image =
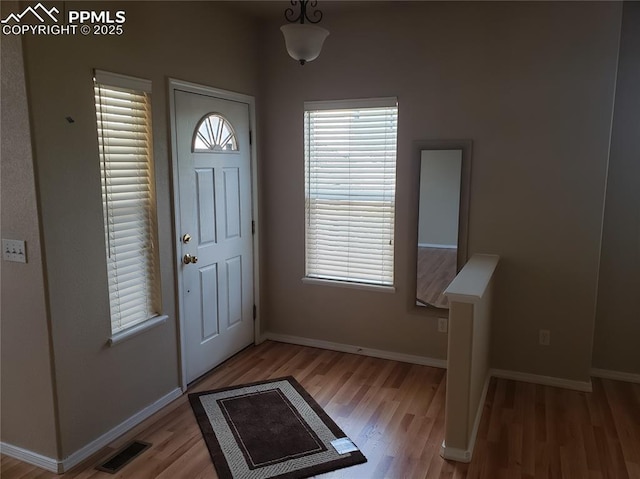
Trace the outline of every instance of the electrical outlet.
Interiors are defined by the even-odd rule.
[[[543,329],[539,330],[539,344],[542,346],[550,346],[550,330],[541,330]]]
[[[438,318],[438,332],[443,333],[447,333],[448,331],[448,318]]]
[[[10,261],[23,263],[27,263],[26,248],[25,241],[21,240],[2,239],[2,245],[3,259],[6,261]]]

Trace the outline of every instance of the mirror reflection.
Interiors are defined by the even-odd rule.
[[[458,268],[457,260],[458,252],[462,165],[463,149],[421,150],[418,237],[416,305],[448,308],[448,301],[442,293],[457,274]]]

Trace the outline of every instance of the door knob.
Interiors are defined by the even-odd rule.
[[[186,264],[194,263],[194,264],[198,262],[198,260],[197,256],[193,256],[189,254],[185,254],[183,258],[183,263]]]

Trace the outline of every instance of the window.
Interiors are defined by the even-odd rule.
[[[306,221],[306,277],[320,279],[385,286],[394,285],[394,248],[395,184],[397,129],[397,102],[395,98],[330,102],[305,102],[305,199]]]
[[[206,116],[201,120],[196,128],[196,132],[193,142],[193,152],[230,151],[238,151],[238,143],[236,135],[232,126],[225,118],[220,115],[212,113]]]
[[[151,81],[122,76],[96,70],[94,84],[101,179],[112,334],[127,330],[157,316],[160,309],[158,262],[154,246],[156,241],[156,214],[153,178],[151,112],[150,96],[151,90]]]

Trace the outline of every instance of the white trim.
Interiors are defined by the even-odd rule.
[[[378,108],[397,107],[398,105],[397,97],[383,97],[381,98],[371,98],[347,100],[319,101],[310,101],[304,102],[304,111],[310,110],[312,111],[325,110],[354,109],[363,108]]]
[[[500,258],[498,255],[484,254],[474,254],[464,266],[454,279],[448,286],[443,293],[450,302],[475,303],[481,301],[489,285]]]
[[[306,284],[336,287],[371,291],[387,293],[395,293],[396,291],[395,286],[386,286],[363,283],[343,281],[308,277],[304,277],[300,280]]]
[[[260,263],[259,259],[260,243],[259,199],[258,165],[256,116],[255,99],[249,96],[250,132],[251,148],[252,204],[253,238],[253,298],[256,314],[254,320],[254,343],[259,344],[261,336],[260,280]]]
[[[265,332],[256,343],[261,343],[268,340],[341,352],[361,355],[439,368],[447,369],[447,359],[440,359],[423,356],[413,355],[364,347],[297,336],[269,332]],[[483,391],[483,398],[485,397],[490,378],[492,377],[544,385],[586,392],[592,392],[591,381],[579,381],[507,370],[497,369],[490,369]],[[480,420],[476,418],[478,425]],[[473,434],[478,434],[476,430]]]
[[[590,372],[591,376],[601,378],[634,383],[640,384],[640,374],[618,371],[595,368],[592,368]]]
[[[152,93],[152,81],[146,79],[95,69],[94,72],[94,77],[97,83],[105,85],[133,90],[142,91],[148,93]]]
[[[35,466],[57,474],[62,473],[61,463],[55,459],[36,453],[32,451],[9,444],[4,442],[0,442],[0,453],[13,458]]]
[[[134,326],[114,334],[109,338],[107,342],[109,346],[113,346],[126,340],[127,339],[134,337],[158,325],[165,323],[168,319],[168,315],[158,315]]]
[[[439,244],[425,243],[418,243],[418,247],[427,248],[448,249],[456,249],[459,247],[456,245]]]
[[[381,350],[340,343],[288,335],[266,332],[262,337],[262,341],[268,340],[318,348],[347,353],[357,354],[376,358],[392,360],[414,364],[446,369],[447,364],[446,360]]]
[[[183,394],[181,388],[176,388],[150,405],[146,407],[101,436],[61,461],[59,464],[60,472],[64,472],[69,470],[95,453],[151,416],[178,398]]]
[[[170,92],[177,89],[182,91],[202,94],[208,96],[213,96],[217,98],[246,103],[252,106],[255,104],[255,100],[253,96],[227,90],[219,89],[205,85],[190,82],[172,78],[169,78],[169,84]],[[252,128],[255,125],[251,125]]]
[[[555,377],[534,374],[521,372],[497,369],[490,369],[490,375],[496,378],[507,379],[531,383],[574,390],[586,392],[592,392],[592,385],[591,380],[585,381],[578,381]]]
[[[124,434],[184,394],[180,388],[176,388],[164,396],[135,414],[117,426],[69,456],[62,460],[53,459],[25,449],[2,442],[0,448],[1,453],[27,463],[47,470],[59,474],[68,471],[109,444],[120,436]]]
[[[487,374],[479,402],[473,427],[469,441],[468,449],[472,458],[477,436],[483,413],[489,386],[491,379],[490,371]]]
[[[254,296],[253,300],[257,313],[254,323],[254,342],[258,345],[261,341],[260,332],[261,328],[259,278],[259,223],[257,157],[255,98],[251,96],[176,79],[169,78],[168,83],[171,150],[171,161],[173,177],[173,200],[174,222],[173,229],[177,239],[174,248],[174,261],[180,266],[181,257],[180,250],[180,227],[181,223],[179,201],[177,150],[177,144],[175,118],[175,91],[178,90],[247,104],[249,108],[249,126],[251,134],[252,220],[255,224],[255,233],[253,237],[253,280]],[[179,362],[180,380],[183,392],[187,391],[187,379],[185,355],[186,351],[184,316],[182,276],[176,268],[175,280],[177,284],[177,300],[179,347]]]
[[[598,245],[598,258],[602,258],[603,246],[605,230],[605,224],[607,199],[609,188],[609,176],[611,160],[611,152],[616,114],[616,105],[618,80],[620,65],[620,53],[622,42],[624,15],[621,15],[620,26],[618,30],[615,76],[613,83],[612,102],[608,136],[605,173],[601,212],[600,217]],[[596,294],[593,295],[593,309],[591,327],[590,331],[591,335],[591,353],[592,357],[595,347],[596,336],[595,325],[597,320],[598,294],[600,290],[601,270],[602,261],[597,261],[596,266],[596,281],[595,288]],[[594,369],[592,368],[592,375]]]
[[[445,446],[446,445],[444,440],[440,450],[440,454],[444,459],[467,463],[471,461],[473,454],[479,428],[483,413],[491,377],[490,370],[487,374],[476,412],[474,423],[469,440],[468,448],[465,450]]]
[[[479,302],[481,298],[475,295],[458,294],[450,293],[445,294],[450,303],[456,302],[460,303],[475,304]]]
[[[445,460],[449,460],[464,463],[470,463],[472,455],[472,451],[455,448],[446,446],[445,441],[443,441],[441,447],[440,452],[440,456],[444,458]]]
[[[171,146],[171,157],[173,192],[172,205],[173,203],[174,221],[173,230],[174,236],[180,237],[180,226],[181,222],[179,204],[179,190],[176,184],[178,180],[177,147],[177,131],[175,119],[175,91],[182,83],[176,80],[169,79],[168,91],[169,95],[169,115]],[[178,367],[180,374],[180,381],[183,393],[187,391],[187,385],[186,362],[183,357],[186,350],[186,341],[184,331],[184,308],[182,298],[183,285],[180,265],[175,270],[175,280],[177,287],[176,301],[177,305],[179,348],[178,363]],[[174,244],[174,263],[179,262],[181,257],[180,246],[180,238],[178,238]]]

